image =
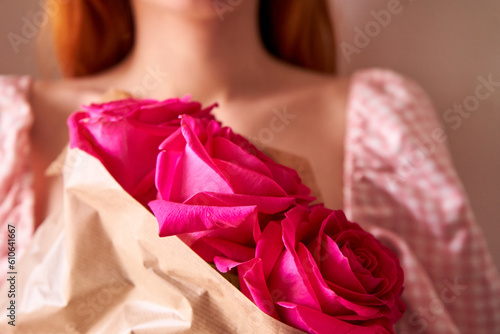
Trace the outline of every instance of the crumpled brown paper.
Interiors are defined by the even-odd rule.
[[[271,333],[302,333],[266,315],[241,293],[176,237],[158,238],[158,225],[153,215],[127,194],[109,174],[99,161],[79,150],[70,150],[51,167],[63,181],[63,200],[60,210],[52,213],[37,231],[30,247],[17,265],[16,310],[16,327],[8,325],[9,318],[4,316],[0,321],[0,333],[54,334],[93,333]],[[0,291],[0,306],[4,313],[10,301],[7,297],[7,283]]]

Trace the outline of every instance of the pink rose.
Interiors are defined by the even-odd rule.
[[[126,99],[107,103],[84,106],[83,111],[72,114],[68,120],[71,148],[77,147],[99,159],[110,173],[125,190],[144,205],[156,198],[157,192],[154,185],[154,180],[156,160],[161,142],[180,127],[180,121],[179,116],[185,114],[195,117],[213,118],[209,113],[214,106],[203,110],[198,102],[189,102],[185,99],[170,99],[162,102],[151,100]]]
[[[276,163],[259,151],[245,139],[213,120],[183,116],[180,128],[162,143],[160,147],[162,151],[158,157],[156,179],[156,184],[161,200],[154,201],[149,204],[160,224],[160,236],[179,235],[196,252],[208,262],[212,262],[214,256],[222,254],[221,248],[226,252],[232,252],[236,258],[242,260],[254,255],[255,242],[260,236],[261,230],[269,220],[275,219],[297,202],[307,204],[314,198],[309,197],[310,190],[302,183],[296,171]]]
[[[244,262],[235,260],[230,252],[213,260],[220,272],[226,272],[237,266],[242,292],[266,313],[292,326],[311,333],[393,333],[393,324],[402,317],[405,307],[401,299],[403,280],[403,273],[396,255],[383,245],[370,234],[362,230],[358,224],[348,222],[343,212],[330,210],[318,205],[309,209],[299,206],[290,210],[281,222],[273,221],[267,225],[257,243],[255,257]]]

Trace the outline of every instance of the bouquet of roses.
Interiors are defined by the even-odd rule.
[[[98,158],[124,189],[138,201],[150,209],[158,220],[160,237],[176,235],[204,260],[214,265],[220,272],[238,274],[240,291],[267,314],[287,324],[310,333],[393,333],[393,325],[402,317],[405,307],[401,299],[403,276],[398,257],[357,224],[349,222],[341,211],[333,211],[321,205],[311,205],[310,190],[301,181],[296,171],[275,162],[261,152],[247,140],[216,121],[210,112],[215,105],[203,110],[200,104],[185,98],[162,101],[129,99],[85,107],[69,118],[70,144]]]

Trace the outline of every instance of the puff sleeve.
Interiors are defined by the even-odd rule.
[[[500,279],[481,231],[476,222],[463,187],[456,173],[447,147],[445,131],[437,119],[434,108],[427,95],[415,82],[391,71],[382,69],[360,70],[353,75],[347,113],[344,172],[344,209],[350,219],[363,225],[398,254],[405,272],[405,290],[403,296],[408,308],[404,316],[397,325],[397,333],[500,333]]]
[[[34,199],[32,179],[32,174],[30,168],[30,139],[29,134],[33,120],[31,109],[27,98],[32,78],[25,76],[21,77],[7,76],[0,76],[0,271],[0,285],[4,282],[6,273],[14,270],[8,266],[9,247],[14,245],[16,262],[21,256],[24,250],[29,243],[33,234],[34,224],[33,212],[34,208]],[[15,225],[15,243],[9,243],[8,225]]]

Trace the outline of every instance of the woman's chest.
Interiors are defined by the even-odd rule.
[[[216,111],[216,118],[225,125],[232,127],[234,131],[246,137],[258,148],[278,162],[292,168],[296,169],[306,185],[313,189],[313,194],[319,197],[318,201],[333,209],[342,209],[343,199],[342,189],[343,181],[345,110],[334,105],[327,105],[320,103],[301,103],[301,101],[284,101],[280,103],[260,103],[253,107],[243,107],[239,110],[230,109]]]

